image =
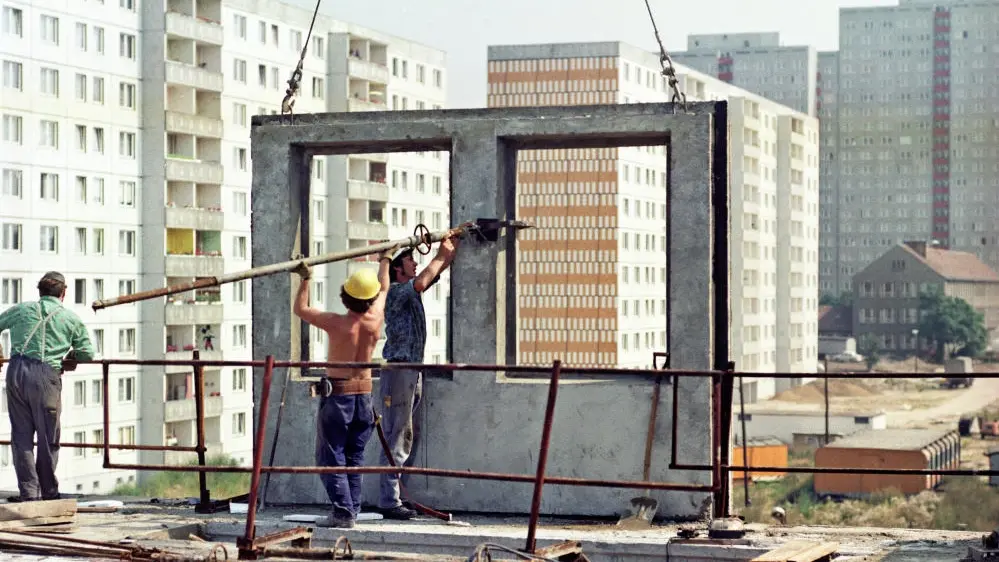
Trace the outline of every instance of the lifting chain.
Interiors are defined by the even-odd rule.
[[[672,92],[671,101],[674,105],[674,114],[676,111],[676,105],[679,104],[685,113],[687,110],[687,102],[685,93],[680,92],[678,85],[678,81],[672,59],[666,50],[660,37],[656,23],[648,0],[644,0],[652,24],[656,40],[660,50],[661,75],[667,79],[668,87]]]
[[[281,115],[292,115],[296,96],[300,89],[300,85],[303,75],[304,60],[307,54],[314,26],[322,0],[317,0],[308,32],[303,45],[299,60],[295,69],[292,74],[291,78],[287,81],[288,87],[286,94],[281,103]]]

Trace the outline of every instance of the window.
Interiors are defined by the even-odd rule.
[[[121,354],[129,354],[131,355],[135,353],[135,341],[136,331],[133,327],[128,329],[119,329],[119,333],[118,352]],[[123,379],[119,379],[119,401],[121,401],[122,383]]]
[[[241,392],[246,391],[247,373],[246,368],[237,368],[233,370],[232,387],[233,391]]]
[[[0,304],[9,305],[20,303],[22,300],[22,280],[17,278],[5,278],[0,280]],[[0,402],[6,403],[6,400],[0,400]]]
[[[312,97],[316,99],[324,99],[325,95],[324,90],[324,79],[317,77],[313,77],[312,82]]]
[[[74,279],[74,300],[75,304],[86,304],[86,279]]]
[[[297,51],[301,51],[303,46],[303,41],[302,32],[297,30],[290,30],[290,45],[291,49]]]
[[[311,43],[312,51],[312,55],[318,58],[323,59],[325,54],[324,47],[324,42],[322,37],[313,37]]]
[[[241,412],[242,413],[236,413],[232,415],[232,434],[236,436],[245,435],[246,431],[246,414]]]
[[[41,37],[44,42],[54,45],[59,45],[59,19],[55,17],[46,15],[41,15]]]
[[[133,84],[123,82],[119,84],[119,103],[121,107],[132,109],[136,109],[136,86]]]
[[[246,325],[233,325],[233,348],[246,348],[247,342]]]
[[[105,52],[105,33],[104,28],[95,26],[93,32],[95,51],[99,54],[103,55]]]
[[[134,12],[136,8],[136,0],[119,0],[120,6],[123,9]]]
[[[130,279],[125,280],[119,280],[119,295],[129,295],[135,292],[135,281]]]
[[[325,200],[318,199],[314,200],[313,199],[312,217],[314,221],[321,222],[325,222]]]
[[[233,79],[237,82],[241,83],[246,84],[246,61],[239,59],[233,59]]]
[[[82,255],[86,255],[87,251],[87,233],[86,228],[76,228],[75,231],[75,249],[76,253]]]
[[[11,252],[22,252],[22,225],[14,223],[3,223],[0,227],[0,250]]]
[[[104,178],[93,178],[93,184],[91,189],[88,189],[92,202],[103,205],[105,196],[104,185]]]
[[[85,443],[85,432],[74,432],[73,437],[73,442],[79,444]],[[87,449],[82,447],[78,447],[73,449],[73,457],[85,457]],[[75,391],[77,385],[84,385],[83,381],[80,381],[74,384],[74,406],[85,406],[85,398],[82,404],[75,401],[76,396]],[[85,397],[85,387],[84,389],[84,399]]]
[[[135,160],[136,156],[136,134],[132,132],[119,132],[119,154],[122,158]]]
[[[104,255],[104,243],[105,237],[103,228],[93,228],[93,242],[94,254],[99,255]]]
[[[239,170],[243,171],[247,171],[247,149],[245,148],[238,147],[233,149],[233,158],[234,164]]]
[[[2,186],[0,186],[0,195],[18,198],[22,198],[23,188],[23,172],[20,170],[4,168],[2,174]]]
[[[103,382],[101,379],[91,380],[91,403],[95,405],[101,405],[103,402]]]
[[[86,126],[82,125],[75,126],[76,136],[76,141],[77,149],[82,152],[87,152],[87,143],[88,135]]]
[[[432,322],[432,335],[435,337],[440,337],[441,333],[441,324],[442,324],[440,319],[434,319]]]
[[[443,80],[442,75],[442,70],[433,70],[433,80],[435,88],[442,88],[442,84]]]
[[[132,60],[136,60],[136,37],[133,35],[124,33],[120,33],[119,40],[119,53],[121,57]]]
[[[135,445],[135,426],[126,426],[118,428],[118,444],[125,445]]]
[[[46,253],[58,253],[58,226],[40,226],[40,251]]]
[[[118,254],[121,256],[127,256],[134,257],[136,254],[135,239],[135,231],[129,230],[119,230]]]
[[[87,394],[86,381],[75,381],[73,384],[73,405],[77,407],[85,407]],[[83,432],[74,434],[80,437],[74,441],[78,443],[83,442]]]
[[[421,84],[425,84],[425,69],[424,65],[420,64],[416,64],[416,81]]]
[[[233,283],[233,301],[237,303],[243,303],[247,302],[247,284],[245,280]]]
[[[242,39],[246,39],[247,33],[247,19],[244,15],[234,14],[233,17],[233,27],[234,27],[236,36]]]
[[[44,67],[40,69],[40,93],[46,95],[55,97],[59,97],[59,71],[55,69],[47,68]]]
[[[82,23],[76,23],[75,28],[75,37],[77,48],[81,51],[86,52],[88,43],[88,29],[86,24]]]
[[[119,181],[119,205],[123,207],[128,207],[130,208],[135,207],[136,183],[132,181]]]
[[[10,7],[3,7],[3,31],[5,35],[9,35],[17,37],[23,37],[23,12],[21,9]]]
[[[432,216],[432,221],[433,227],[435,231],[441,230],[442,226],[441,227],[442,221],[442,214],[439,212],[434,212]]]
[[[118,403],[130,403],[135,401],[135,377],[119,378],[118,381]]]
[[[442,188],[442,178],[439,176],[434,176],[432,180],[432,193],[435,195],[440,195]]]
[[[105,333],[103,329],[94,329],[92,335],[92,343],[94,347],[96,355],[103,355],[104,347]],[[100,298],[99,294],[94,297]]]
[[[246,259],[247,247],[247,240],[245,236],[237,236],[233,238],[233,257],[237,259]]]
[[[43,147],[52,148],[59,148],[59,134],[58,121],[40,120],[40,140],[39,145]]]
[[[19,91],[23,91],[23,66],[21,63],[9,61],[3,61],[3,84],[4,88],[13,89]]]
[[[247,192],[235,191],[233,194],[233,211],[240,216],[246,216],[248,208],[247,201]]]
[[[104,298],[104,279],[94,279],[93,283],[94,289],[94,298],[99,300]]]
[[[103,106],[104,100],[104,78],[100,77],[94,77],[92,85],[92,101]],[[104,130],[99,128],[95,130]],[[102,148],[99,152],[103,152]]]
[[[233,121],[235,125],[242,126],[246,126],[247,108],[245,104],[237,103],[233,103]]]
[[[3,123],[3,141],[9,143],[20,145],[23,144],[23,118],[20,116],[4,114],[2,119]]]

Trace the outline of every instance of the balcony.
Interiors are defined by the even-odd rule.
[[[191,350],[169,351],[165,353],[165,360],[172,361],[193,360],[193,349]],[[199,353],[200,360],[211,361],[219,361],[223,360],[223,354],[221,350],[205,350],[201,349]],[[187,365],[166,366],[166,373],[170,374],[177,373],[189,373],[193,372],[192,367]]]
[[[164,464],[171,465],[182,465],[197,462],[197,453],[193,452],[175,451],[164,451]],[[218,443],[206,443],[206,457],[209,458],[223,454],[223,449],[222,444]]]
[[[383,84],[387,84],[389,77],[389,71],[387,66],[380,65],[367,61],[351,57],[348,66],[348,74],[352,77],[379,83]]]
[[[389,233],[389,229],[387,225],[383,224],[362,222],[348,221],[347,228],[347,234],[349,239],[364,240],[377,240],[379,241],[388,239]]]
[[[224,215],[221,209],[208,209],[193,207],[167,207],[165,219],[167,228],[191,229],[205,231],[222,231],[224,226]]]
[[[191,87],[196,89],[221,93],[223,89],[223,77],[222,73],[209,71],[199,67],[175,61],[168,61],[166,63],[166,82],[169,84],[176,84]]]
[[[386,111],[388,108],[386,104],[377,102],[368,101],[358,98],[350,98],[348,106],[348,110],[352,112]]]
[[[175,254],[165,256],[165,274],[169,277],[221,277],[224,272],[224,257],[218,256],[190,255]]]
[[[348,277],[363,269],[368,269],[377,272],[379,265],[377,262],[371,261],[354,261],[352,260],[347,262],[347,273]]]
[[[348,180],[348,187],[347,191],[349,199],[355,199],[375,201],[388,202],[388,187],[385,183],[357,180]]]
[[[179,302],[165,304],[165,325],[205,325],[210,324],[217,325],[222,323],[223,317],[223,307],[221,303],[188,304],[188,303]]]
[[[167,132],[184,134],[210,138],[216,138],[221,139],[223,135],[223,124],[222,120],[172,111],[165,111],[165,120]]]
[[[223,167],[217,163],[194,160],[184,160],[168,157],[166,161],[165,168],[166,180],[171,181],[192,182],[197,183],[221,185],[223,182]]]
[[[203,43],[220,46],[223,44],[224,35],[222,25],[176,12],[166,12],[166,35],[194,40]]]
[[[189,399],[175,400],[169,400],[164,403],[164,422],[168,423],[182,421],[190,421],[196,419],[196,402],[194,398]],[[218,396],[205,396],[205,418],[221,416],[223,410],[222,397]]]

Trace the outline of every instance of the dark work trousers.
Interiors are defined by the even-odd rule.
[[[11,431],[13,461],[22,500],[51,499],[59,497],[58,482],[55,474],[59,455],[62,380],[60,374],[49,365],[38,360],[21,355],[15,355],[8,364],[6,378],[6,392]],[[37,458],[33,450],[37,432]]]
[[[380,372],[379,396],[382,413],[382,425],[394,462],[396,466],[411,466],[419,443],[420,426],[419,417],[416,413],[422,398],[423,377],[421,371],[406,369],[385,369]],[[400,491],[400,476],[396,473],[382,473],[380,477],[380,496],[378,506],[383,509],[391,509],[402,505]],[[380,457],[382,465],[389,465],[388,459],[383,449]]]
[[[374,428],[371,394],[335,395],[321,399],[317,419],[317,441],[316,460],[318,466],[363,466],[365,448]],[[332,504],[333,516],[341,518],[356,518],[361,508],[361,474],[321,474],[320,478]]]

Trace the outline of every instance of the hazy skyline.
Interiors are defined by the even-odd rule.
[[[506,0],[502,2],[429,0],[415,1],[393,0],[345,2],[322,0],[320,13],[439,48],[447,52],[449,107],[481,107],[485,106],[487,46],[504,44],[610,41],[624,41],[649,50],[658,50],[643,0]],[[711,0],[684,3],[664,0],[650,0],[663,42],[669,52],[684,50],[689,34],[752,32],[779,32],[784,45],[810,44],[820,50],[835,50],[838,42],[838,11],[840,7],[897,5],[898,0]],[[314,0],[288,0],[293,4],[310,9],[315,7]],[[289,59],[288,73],[297,61]]]

